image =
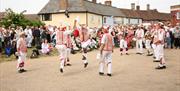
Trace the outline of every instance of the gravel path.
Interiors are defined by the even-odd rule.
[[[89,64],[87,68],[83,68],[83,63],[81,60],[81,54],[71,55],[71,59],[72,67],[65,67],[63,74],[59,72],[59,65],[58,56],[38,58],[39,59],[30,59],[26,61],[26,69],[29,70],[25,73],[19,74],[16,70],[16,61],[10,62],[6,62],[0,63],[0,91],[180,91],[180,50],[174,50],[168,49],[165,51],[167,63],[167,69],[163,70],[157,70],[153,69],[159,64],[152,61],[152,57],[148,57],[144,55],[136,55],[134,48],[129,51],[130,55],[126,55],[120,56],[118,49],[115,49],[113,56],[113,72],[112,77],[104,76],[99,76],[98,71],[98,62],[96,58],[97,51],[93,51],[88,53],[89,59]]]

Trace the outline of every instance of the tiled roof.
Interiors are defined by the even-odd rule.
[[[136,10],[126,9],[118,8],[110,6],[109,6],[102,4],[95,3],[85,0],[68,0],[68,11],[71,12],[89,12],[106,16],[106,15],[109,16],[118,16],[132,18],[140,18],[144,20],[170,20],[170,14],[166,13],[160,13],[156,10]],[[60,0],[50,0],[45,6],[39,13],[39,14],[50,13],[60,13],[62,9],[60,9]]]
[[[40,20],[39,16],[36,14],[26,14],[24,15],[26,19],[33,20]]]
[[[146,21],[159,20],[164,21],[172,19],[171,18],[170,14],[168,13],[161,13],[156,10],[137,10],[125,9],[121,9],[119,10],[123,12],[123,15],[124,13],[126,17],[133,18],[141,18]]]
[[[114,7],[101,4],[94,3],[86,0],[68,0],[68,11],[71,12],[89,12],[102,15],[115,16],[124,16],[122,12],[120,11],[119,10],[119,9]],[[59,4],[59,0],[50,0],[45,6],[39,13],[39,14],[48,13],[59,13],[61,9],[60,8]]]

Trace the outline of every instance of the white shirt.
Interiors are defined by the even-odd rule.
[[[137,29],[135,35],[136,33],[136,37],[140,37],[143,38],[144,36],[144,30],[142,29]]]

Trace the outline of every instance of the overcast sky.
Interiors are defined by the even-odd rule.
[[[150,4],[150,8],[152,9],[156,9],[161,12],[165,12],[169,13],[170,11],[170,7],[171,5],[175,5],[180,4],[180,0],[112,0],[112,5],[116,7],[123,8],[129,8],[130,10],[131,6],[130,7],[131,3],[135,3],[137,6],[137,4],[141,6],[141,9],[146,9],[146,4]],[[10,8],[14,10],[15,12],[19,12],[17,13],[24,11],[22,10],[27,10],[27,12],[25,13],[35,14],[39,12],[49,0],[0,0],[0,12],[5,11],[6,8]],[[106,0],[97,0],[98,2],[102,2],[102,3]]]

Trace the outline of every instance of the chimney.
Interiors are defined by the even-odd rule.
[[[147,10],[150,10],[150,4],[147,4]]]
[[[105,3],[105,5],[110,6],[112,6],[112,4],[111,0],[106,0]]]
[[[97,0],[92,0],[93,3],[97,3]]]
[[[59,0],[60,5],[59,3],[60,7],[60,9],[63,10],[67,10],[68,6],[68,0]]]
[[[136,7],[136,10],[140,10],[140,6],[138,4]]]
[[[131,9],[134,10],[135,10],[135,3],[131,3]]]

